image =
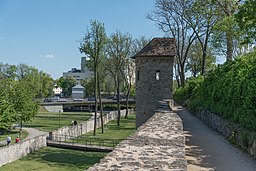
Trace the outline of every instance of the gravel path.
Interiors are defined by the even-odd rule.
[[[246,153],[237,148],[230,144],[224,137],[214,130],[210,128],[203,123],[197,118],[184,108],[176,106],[172,109],[180,116],[183,121],[184,127],[184,133],[186,136],[186,158],[188,162],[188,170],[191,171],[213,171],[211,170],[218,171],[256,171],[256,159],[254,159]]]
[[[48,134],[48,132],[39,131],[39,130],[33,128],[29,128],[23,127],[22,129],[26,130],[29,134],[27,138],[27,139],[35,137],[41,135]]]

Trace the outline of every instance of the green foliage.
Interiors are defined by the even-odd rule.
[[[244,43],[254,43],[256,40],[256,16],[255,18],[256,10],[256,0],[246,0],[244,4],[239,7],[239,11],[235,16],[236,20],[238,23],[240,28],[246,35],[244,39]]]
[[[24,80],[19,80],[21,81],[16,81],[13,85],[12,94],[10,98],[15,110],[15,115],[16,121],[19,121],[19,123],[24,123],[31,121],[31,119],[35,117],[37,113],[39,105],[38,106],[38,102],[34,101],[33,98],[33,91],[32,93],[31,88],[28,83]]]
[[[57,84],[62,88],[62,92],[64,96],[69,97],[71,96],[72,92],[72,86],[73,88],[76,84],[76,80],[71,76],[67,76],[66,78],[61,77],[57,80]]]
[[[15,119],[14,120],[15,116],[14,114],[15,112],[14,107],[10,100],[10,87],[11,81],[4,79],[0,80],[0,129],[8,129],[9,126],[13,123]]]
[[[202,69],[203,56],[201,55],[203,54],[201,44],[197,41],[192,44],[190,49],[189,52],[189,56],[187,62],[187,64],[185,70],[186,72],[189,71],[191,72],[194,77],[195,77],[201,73]],[[209,46],[207,49],[207,53],[205,61],[205,71],[207,72],[214,68],[215,66],[216,60],[216,56],[213,55],[212,50]]]
[[[191,109],[195,109],[197,106],[201,106],[225,118],[227,118],[235,122],[239,123],[250,130],[256,130],[256,111],[255,107],[256,103],[256,51],[252,52],[239,58],[232,62],[219,66],[213,71],[209,73],[202,79],[200,78],[195,81],[188,81],[187,85],[184,88],[178,89],[174,97],[176,100],[184,102],[184,101],[189,100],[188,105]]]

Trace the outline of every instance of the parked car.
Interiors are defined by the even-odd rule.
[[[52,100],[50,99],[44,99],[43,103],[44,102],[52,102]]]
[[[73,101],[83,101],[85,99],[81,98],[77,98],[73,99]]]
[[[61,98],[56,101],[60,102],[66,102],[68,100],[66,99]]]
[[[90,97],[89,96],[88,101],[95,101],[95,97]]]

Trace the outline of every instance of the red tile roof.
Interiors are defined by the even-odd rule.
[[[156,56],[163,57],[170,57],[170,56],[174,57],[175,55],[175,39],[173,38],[153,38],[148,44],[135,55],[134,54],[133,58],[142,57],[158,57]]]

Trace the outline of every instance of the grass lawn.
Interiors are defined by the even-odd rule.
[[[58,114],[60,113],[41,112],[39,112],[37,116],[32,120],[32,122],[26,124],[23,126],[32,127],[41,131],[43,131],[47,132],[52,131],[64,126],[69,126],[72,120],[76,120],[78,123],[84,121],[85,121],[92,117],[91,113],[85,112],[65,112]]]
[[[11,130],[10,133],[11,139],[12,137],[11,144],[12,144],[16,143],[15,142],[16,137],[19,136],[20,129],[13,129],[15,130]],[[26,130],[22,130],[22,132],[20,140],[23,140],[24,139],[28,136],[28,132]],[[4,133],[6,134],[0,135],[0,141],[6,141],[6,139],[8,135],[8,133]]]
[[[79,171],[87,169],[91,166],[100,161],[100,159],[104,157],[108,153],[98,152],[92,152],[80,151],[64,149],[49,147],[44,147],[39,150],[32,153],[18,160],[0,167],[0,171],[32,171],[71,171],[69,170],[75,171]],[[95,137],[92,131],[80,137],[88,139],[89,138],[98,139],[96,141],[109,139],[116,140],[120,141],[124,139],[135,132],[135,115],[129,115],[127,119],[121,118],[120,125],[121,126],[117,126],[116,120],[114,120],[105,125],[103,134],[101,133],[101,129],[98,129]]]
[[[32,153],[20,159],[9,164],[4,165],[0,167],[0,171],[71,171],[69,170],[76,171],[81,171],[87,169],[91,166],[96,163],[108,153],[96,152],[92,152],[80,151],[64,149],[49,147],[44,147],[39,150]]]
[[[111,121],[104,126],[104,133],[101,133],[101,128],[98,128],[96,131],[96,135],[93,135],[93,131],[87,133],[81,136],[80,136],[74,140],[69,140],[72,141],[77,142],[82,144],[84,143],[103,146],[108,146],[112,147],[112,146],[117,144],[121,141],[125,139],[136,131],[136,118],[135,114],[133,114],[128,116],[128,120],[123,117],[121,117],[120,124],[120,126],[117,126],[117,121],[116,119],[112,121]]]

